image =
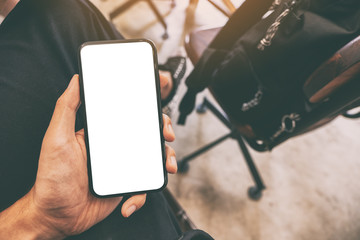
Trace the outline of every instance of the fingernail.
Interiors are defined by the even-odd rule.
[[[175,135],[174,131],[171,124],[168,124],[168,129],[169,133],[172,133],[170,134]]]
[[[133,214],[136,210],[136,206],[135,205],[131,205],[126,211],[126,216],[128,217]]]
[[[177,166],[177,162],[175,156],[171,156],[170,159],[172,165]]]

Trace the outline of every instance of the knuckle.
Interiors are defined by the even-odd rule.
[[[53,142],[54,151],[55,150],[57,152],[63,152],[67,151],[69,144],[70,141],[67,139],[59,139]]]
[[[57,130],[56,137],[45,137],[43,143],[44,144],[48,145],[46,146],[51,146],[51,148],[58,151],[62,151],[66,150],[71,143],[71,138],[68,137],[64,134],[58,131]]]
[[[65,105],[65,101],[63,95],[59,97],[56,102],[56,106],[59,107],[64,106]]]
[[[142,206],[145,204],[146,200],[146,195],[141,195],[140,202],[139,200],[139,205]]]

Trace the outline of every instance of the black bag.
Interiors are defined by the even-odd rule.
[[[271,142],[275,138],[280,125],[287,118],[290,125],[288,131],[292,130],[294,121],[300,118],[305,109],[305,98],[302,92],[302,87],[305,81],[313,71],[345,44],[359,35],[360,31],[360,0],[277,0],[272,4],[266,17],[260,18],[272,2],[266,0],[247,0],[235,13],[217,36],[205,51],[203,55],[186,81],[188,90],[181,102],[179,124],[184,124],[187,115],[192,111],[197,93],[208,87],[230,118],[245,126],[250,126],[256,138]]]

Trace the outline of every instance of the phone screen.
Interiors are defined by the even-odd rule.
[[[82,103],[85,107],[85,114],[86,124],[85,128],[87,148],[90,189],[97,196],[108,196],[162,189],[166,185],[167,177],[165,168],[164,143],[162,135],[162,118],[160,104],[159,80],[157,66],[156,48],[149,40],[133,40],[131,41],[91,42],[83,44],[80,50],[81,80],[81,91]]]

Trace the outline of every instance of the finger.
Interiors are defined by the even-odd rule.
[[[178,168],[176,159],[176,155],[174,149],[168,145],[166,143],[165,149],[166,147],[166,168],[168,172],[174,174],[176,173]]]
[[[175,134],[172,127],[171,119],[165,114],[163,114],[163,134],[166,141],[171,142],[175,140]]]
[[[165,87],[169,84],[170,80],[169,78],[164,72],[160,71],[159,72],[160,84],[160,88],[164,88]]]
[[[123,216],[127,218],[127,217],[131,216],[134,212],[138,210],[145,204],[146,200],[146,194],[140,194],[142,195],[137,195],[133,196],[127,200],[125,202],[122,207],[121,212]]]
[[[49,128],[55,128],[61,130],[64,134],[69,133],[74,133],[75,129],[75,125],[76,113],[80,103],[79,75],[74,75],[65,91],[59,98],[57,101],[55,108]]]

